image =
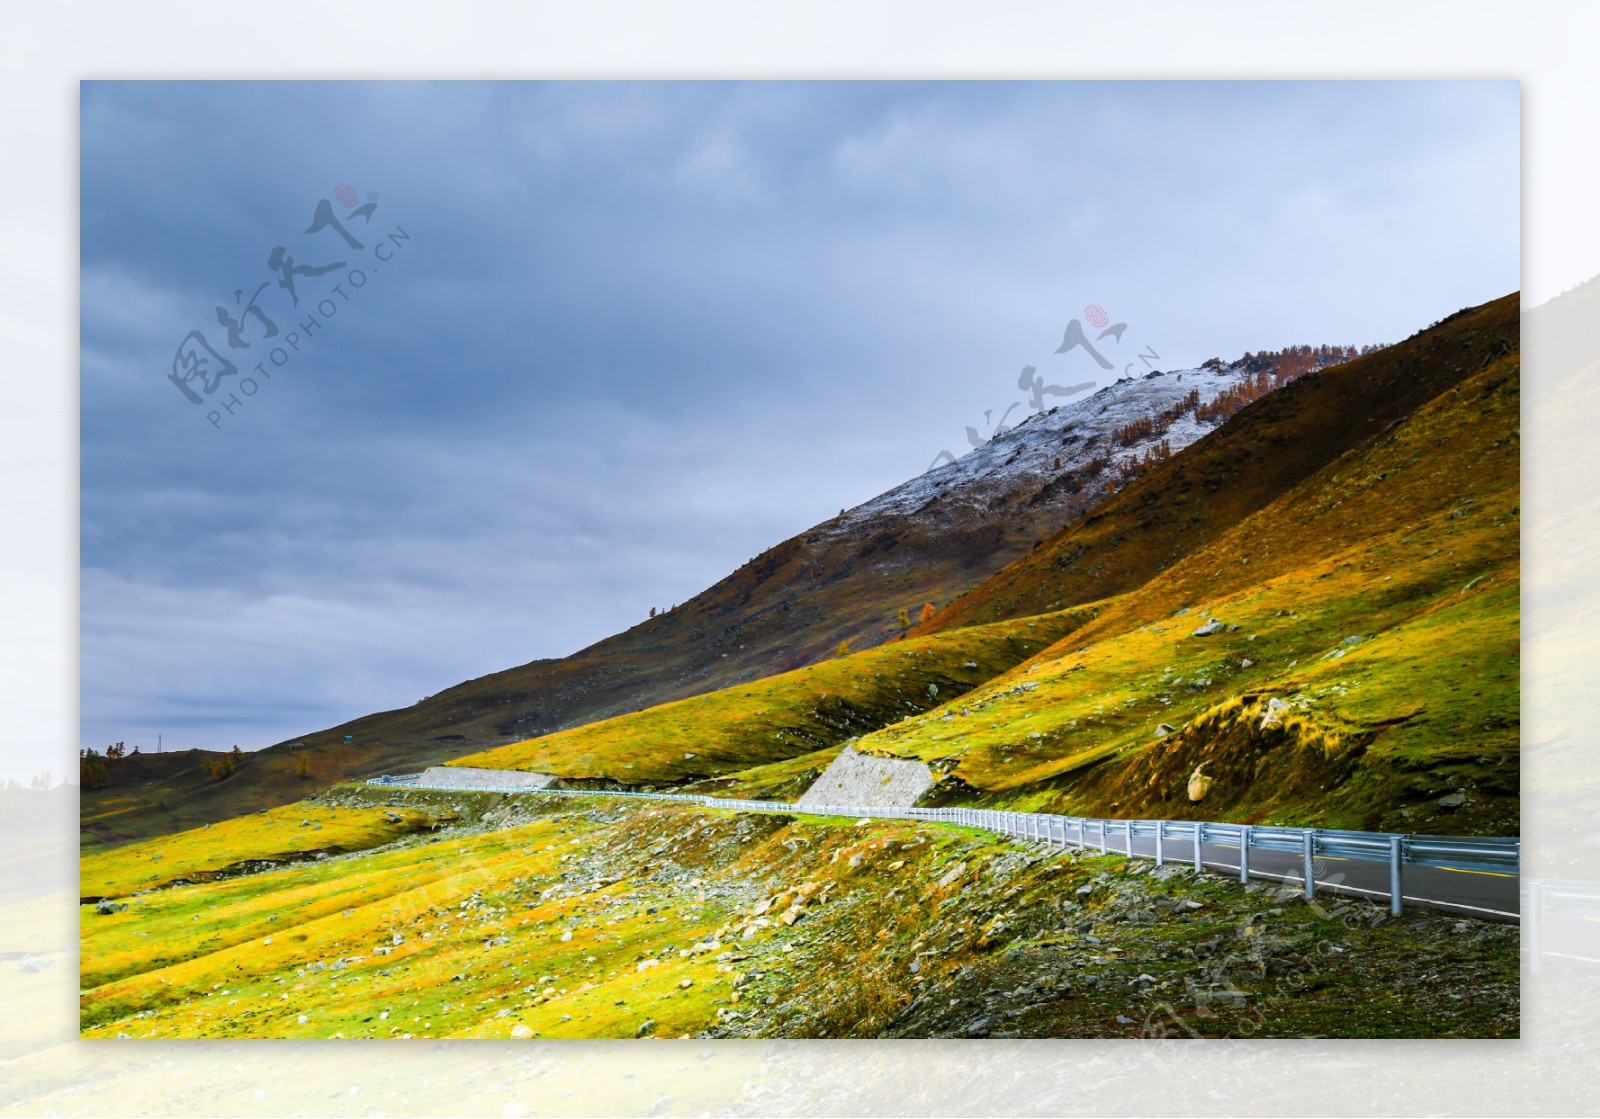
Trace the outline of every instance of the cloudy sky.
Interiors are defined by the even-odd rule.
[[[1053,355],[1066,323],[1094,303],[1129,325],[1114,359],[1152,348],[1166,369],[1293,343],[1395,341],[1455,310],[1518,288],[1518,89],[1515,83],[97,83],[81,90],[81,730],[83,743],[256,748],[537,657],[565,655],[696,593],[759,551],[916,474],[1014,401],[1022,364],[1061,384],[1107,378],[1083,353]]]

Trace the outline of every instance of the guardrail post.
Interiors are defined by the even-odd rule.
[[[1103,855],[1108,853],[1107,825],[1105,819],[1101,819],[1097,821],[1100,840],[1100,850]]]
[[[1164,865],[1164,835],[1165,821],[1157,821],[1156,826],[1155,853],[1155,860],[1158,867]]]
[[[1313,866],[1314,842],[1314,829],[1304,829],[1302,833],[1302,847],[1304,882],[1304,896],[1307,901],[1315,900],[1315,884]]]
[[[1252,828],[1244,824],[1240,829],[1240,883],[1247,883],[1249,876],[1249,851]]]
[[[1402,911],[1403,902],[1402,895],[1402,836],[1390,836],[1390,851],[1389,855],[1390,873],[1390,910],[1392,915],[1399,915]]]
[[[1083,851],[1087,849],[1086,829],[1086,822],[1084,818],[1077,818],[1075,822],[1075,828],[1077,832],[1078,846],[1079,851]]]
[[[1133,821],[1130,820],[1125,822],[1126,844],[1126,853],[1129,858],[1134,857],[1133,826]]]
[[[1193,841],[1194,847],[1193,852],[1194,870],[1197,875],[1203,872],[1203,858],[1202,854],[1203,838],[1203,823],[1195,822],[1193,826]]]

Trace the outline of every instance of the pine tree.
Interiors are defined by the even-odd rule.
[[[848,656],[851,652],[850,646],[848,640],[842,640],[836,649],[835,656]]]
[[[910,627],[911,623],[907,609],[901,607],[897,613],[897,621],[903,636]]]
[[[931,620],[935,616],[936,610],[932,603],[930,602],[924,604],[920,615],[921,622],[925,623]]]
[[[297,755],[295,771],[297,777],[303,780],[309,779],[311,775],[308,760],[304,753]]]

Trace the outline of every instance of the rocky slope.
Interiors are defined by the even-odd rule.
[[[347,830],[394,815],[459,818],[455,827],[280,870],[133,895],[114,913],[83,905],[82,1026],[86,1037],[326,1037],[639,1038],[1306,1036],[1386,1037],[1515,1036],[1518,1026],[1516,930],[1416,913],[1397,919],[1365,902],[1333,898],[1309,906],[1287,892],[1120,858],[1025,848],[962,828],[901,821],[871,823],[580,800],[506,802],[493,795],[343,789],[321,797],[315,812],[351,818]],[[148,852],[132,848],[105,857],[111,878],[118,859],[147,867]]]

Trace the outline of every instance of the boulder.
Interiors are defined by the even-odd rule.
[[[1264,730],[1274,727],[1282,727],[1282,715],[1290,709],[1290,704],[1281,698],[1273,697],[1268,701],[1259,729]]]
[[[1212,778],[1203,773],[1203,763],[1194,769],[1189,778],[1187,786],[1187,794],[1190,802],[1199,802],[1203,800],[1212,784]]]

